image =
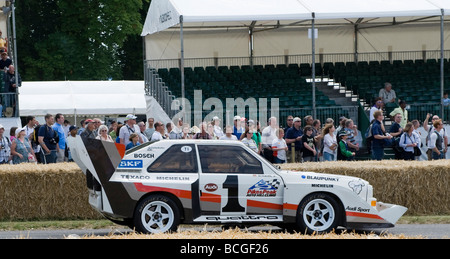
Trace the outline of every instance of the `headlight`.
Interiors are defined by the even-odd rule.
[[[368,185],[367,190],[367,199],[366,199],[369,204],[373,207],[376,207],[377,203],[377,199],[373,197],[373,187],[372,185]]]

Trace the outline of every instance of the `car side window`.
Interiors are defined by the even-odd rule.
[[[194,145],[174,145],[165,152],[160,156],[147,168],[147,172],[152,173],[197,173],[198,171],[197,159],[195,147]]]
[[[198,147],[201,163],[203,173],[213,173],[236,174],[263,174],[261,162],[243,148],[236,146],[225,146],[219,145],[215,146],[203,145],[198,145]]]

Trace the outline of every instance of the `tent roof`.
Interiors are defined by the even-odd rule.
[[[203,26],[207,26],[211,23],[224,22],[231,26],[253,21],[296,21],[312,19],[314,13],[315,19],[336,19],[392,17],[435,16],[441,15],[441,8],[448,16],[450,12],[450,1],[446,0],[363,0],[289,0],[167,0],[153,0],[151,4],[143,30],[142,36],[159,32],[179,24],[181,15],[184,23],[199,23]]]
[[[128,113],[146,114],[145,88],[143,81],[58,81],[54,82],[23,82],[22,86],[19,90],[19,106],[21,116],[42,116],[48,113],[53,114],[60,113],[68,115],[72,114],[85,115],[130,114]]]

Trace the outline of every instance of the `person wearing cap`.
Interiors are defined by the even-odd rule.
[[[3,52],[2,54],[1,52],[0,66],[0,70],[4,70],[10,68],[8,67],[12,64],[12,60],[8,57],[8,53],[7,52]]]
[[[431,116],[433,115],[429,113],[428,112],[425,121],[424,119],[423,126],[424,130],[427,131],[428,135],[426,137],[426,144],[428,148],[427,151],[427,156],[429,161],[433,160],[432,159],[432,148],[429,148],[432,146],[430,138],[435,129],[433,125],[435,121],[440,119],[438,115]],[[442,132],[444,140],[444,153],[447,153],[448,147],[448,135],[449,133],[447,132],[445,127],[444,127]],[[428,126],[428,122],[430,117],[432,118],[432,124]]]
[[[83,138],[85,138],[96,139],[97,135],[97,133],[95,129],[95,124],[94,120],[90,119],[86,119],[85,121],[86,127],[84,131],[79,135]]]
[[[35,154],[39,154],[41,150],[41,148],[37,141],[37,134],[39,122],[36,120],[34,116],[28,116],[26,119],[27,124],[25,125],[23,129],[25,130],[26,135],[25,135],[29,140],[30,141]],[[40,156],[36,155],[36,157],[38,161],[39,164],[40,162]]]
[[[239,141],[241,138],[242,133],[246,132],[245,131],[245,130],[241,125],[241,117],[237,115],[235,115],[233,122],[234,120],[233,135],[235,135]]]
[[[302,141],[303,131],[301,127],[301,122],[302,124],[301,118],[297,117],[296,116],[293,120],[293,126],[287,130],[285,138],[285,139],[290,151],[290,148],[293,142],[295,145],[295,161],[291,161],[291,162],[295,162],[297,163],[302,162]],[[289,150],[287,156],[287,157],[289,161],[291,156]]]
[[[5,130],[5,128],[0,123],[0,164],[7,164],[12,160],[11,151],[11,143],[10,139],[6,136],[3,135]]]
[[[25,137],[25,130],[22,128],[17,128],[15,134],[16,138],[11,145],[11,153],[13,157],[13,164],[18,164],[28,162],[36,162],[35,154],[28,139],[28,138]]]
[[[119,133],[120,143],[125,145],[126,146],[131,142],[129,138],[131,134],[135,133],[139,133],[140,131],[139,127],[136,125],[136,121],[137,117],[136,116],[132,114],[128,114],[125,119],[126,120],[126,124],[120,129]],[[142,145],[143,141],[140,135],[139,138],[139,143]]]
[[[41,162],[47,164],[56,163],[57,141],[56,137],[58,134],[51,128],[54,123],[54,116],[48,113],[45,117],[46,124],[40,127],[38,133],[38,141],[42,149],[40,154],[41,156]]]
[[[347,140],[349,134],[347,131],[343,130],[341,130],[341,132],[339,134],[340,142],[339,140],[338,149],[338,160],[348,160],[346,161],[354,160],[355,152],[351,152],[348,145]]]

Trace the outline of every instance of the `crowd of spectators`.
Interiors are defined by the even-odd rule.
[[[418,120],[409,121],[405,102],[400,100],[398,108],[393,109],[390,113],[392,124],[387,131],[384,122],[383,108],[385,100],[391,102],[393,97],[391,85],[386,83],[370,112],[371,124],[366,133],[361,133],[351,119],[341,117],[336,124],[330,117],[322,126],[321,121],[309,115],[303,118],[287,116],[286,127],[280,127],[276,117],[270,117],[265,128],[261,128],[261,123],[238,116],[233,117],[233,125],[223,127],[220,119],[216,116],[210,121],[191,127],[180,118],[176,124],[156,122],[153,118],[137,123],[135,114],[127,115],[123,124],[110,120],[107,126],[100,118],[81,120],[81,127],[72,126],[61,114],[45,115],[45,125],[39,125],[38,121],[32,116],[27,117],[25,127],[21,128],[14,127],[10,129],[10,137],[4,136],[5,128],[0,124],[0,164],[29,162],[46,164],[59,162],[72,161],[69,146],[78,134],[83,138],[90,138],[119,143],[125,145],[127,150],[147,142],[169,139],[208,139],[240,141],[272,163],[329,161],[340,160],[354,160],[360,152],[360,142],[356,141],[357,138],[366,140],[367,148],[373,159],[380,160],[384,158],[385,147],[393,148],[396,159],[415,160],[420,159],[422,146],[426,145],[428,160],[445,158],[448,146],[448,135],[440,118],[436,115],[427,114],[423,126],[426,136],[425,144],[421,140],[420,124]]]

